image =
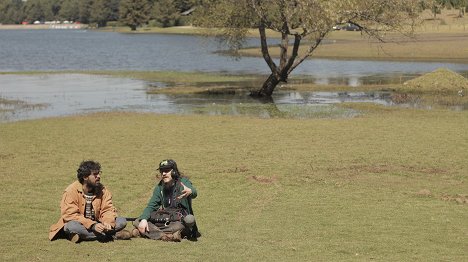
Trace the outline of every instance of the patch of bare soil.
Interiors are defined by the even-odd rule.
[[[14,155],[12,154],[0,154],[0,160],[13,159],[14,157]]]
[[[255,176],[251,176],[251,179],[257,182],[264,184],[269,184],[273,183],[277,181],[277,178],[275,177],[271,177],[257,176],[253,175]]]
[[[446,194],[442,195],[441,199],[445,201],[454,201],[458,203],[459,204],[468,204],[468,195],[466,194],[459,194],[453,195]]]
[[[432,196],[432,194],[430,190],[426,189],[421,189],[421,190],[417,192],[418,197],[419,196],[423,196],[428,197]]]
[[[401,165],[403,166],[393,165],[353,165],[353,166],[334,168],[330,168],[327,170],[331,173],[340,173],[344,172],[352,174],[357,174],[365,172],[370,173],[375,173],[380,174],[378,173],[399,172],[408,172],[426,174],[444,174],[448,172],[446,170],[430,167],[423,167],[409,166]]]
[[[455,194],[457,195],[442,194],[440,198],[441,200],[446,201],[453,201],[459,204],[468,204],[468,195],[466,194]],[[433,195],[431,191],[427,189],[422,189],[416,193],[417,196],[424,197],[432,197]]]
[[[231,168],[225,171],[228,173],[241,173],[249,171],[249,168],[245,166],[240,166],[238,167]]]
[[[456,93],[461,96],[465,96],[468,89],[468,79],[450,70],[443,68],[438,69],[422,76],[408,81],[403,84],[403,90],[426,91],[441,92]]]

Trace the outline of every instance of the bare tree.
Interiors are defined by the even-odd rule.
[[[243,47],[249,29],[254,28],[258,29],[261,46],[261,53],[271,72],[269,76],[259,90],[251,94],[255,96],[270,97],[280,82],[286,82],[292,71],[311,55],[333,29],[336,24],[351,23],[358,26],[361,31],[372,38],[384,41],[385,32],[395,31],[408,35],[412,35],[420,10],[420,0],[222,0],[202,0],[194,22],[199,26],[219,28],[222,36],[234,52]],[[281,38],[279,46],[280,50],[279,63],[275,62],[270,53],[270,47],[267,42],[268,34],[268,29],[279,33]],[[305,45],[307,48],[298,48]]]

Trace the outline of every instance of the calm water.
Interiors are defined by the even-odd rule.
[[[332,105],[342,102],[370,102],[387,105],[393,105],[388,93],[375,93],[277,92],[274,97],[274,109],[267,106],[251,106],[259,103],[246,96],[191,96],[146,95],[148,83],[135,80],[77,74],[55,75],[0,75],[0,99],[19,100],[16,104],[0,103],[0,109],[10,110],[0,115],[0,121],[10,121],[102,111],[113,111],[117,110],[166,113],[242,114],[252,111],[259,112],[267,117],[279,111],[292,111],[328,117],[339,116],[353,116],[355,112],[341,112]],[[107,33],[79,30],[0,30],[0,72],[28,71],[85,70],[122,70],[226,72],[232,74],[254,73],[261,74],[268,73],[266,63],[260,58],[244,58],[237,60],[215,53],[223,48],[212,38],[202,38],[194,36]],[[353,86],[375,82],[393,82],[404,81],[406,77],[422,74],[443,67],[459,72],[467,76],[468,64],[361,61],[344,61],[315,59],[306,61],[298,67],[295,73],[308,76],[313,81],[320,84],[337,83]],[[247,43],[252,46],[258,45],[257,39],[252,39]]]
[[[0,30],[0,71],[6,72],[17,71],[46,70],[146,70],[163,71],[167,70],[182,71],[224,72],[239,74],[246,73],[268,73],[268,68],[262,58],[244,58],[237,60],[213,52],[223,49],[214,38],[204,38],[193,36],[147,34],[131,34],[109,33],[79,30]],[[306,61],[297,68],[294,73],[307,75],[316,78],[323,83],[328,83],[330,78],[347,76],[351,85],[358,85],[360,77],[375,75],[421,74],[443,67],[459,72],[468,72],[468,64],[393,62],[365,61],[343,61],[319,59]],[[258,45],[257,39],[251,39],[247,45],[253,46]]]

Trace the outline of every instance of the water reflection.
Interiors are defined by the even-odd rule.
[[[392,104],[390,92],[379,92],[376,91],[372,92],[287,92],[283,95],[280,91],[275,98],[275,103],[280,104],[285,103],[292,104],[333,104],[349,102],[368,102],[385,105],[390,105]]]
[[[320,85],[339,85],[355,87],[365,85],[383,85],[398,84],[402,84],[407,81],[419,76],[419,74],[409,73],[390,73],[386,74],[372,74],[364,76],[343,75],[341,76],[325,76],[317,77],[301,76],[301,80],[295,80],[296,82],[301,83],[308,83]],[[461,75],[468,77],[468,72],[460,72]]]

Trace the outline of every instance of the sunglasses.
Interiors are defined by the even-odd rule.
[[[167,173],[172,171],[172,169],[162,169],[160,170],[159,170],[161,174],[163,173]]]

